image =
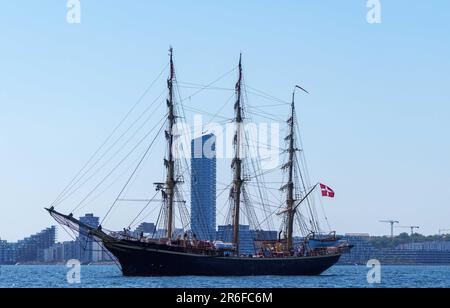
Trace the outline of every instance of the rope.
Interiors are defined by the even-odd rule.
[[[106,156],[131,129],[150,109],[151,106],[161,97],[163,93],[161,93],[152,103],[126,130],[95,162],[95,163],[88,168],[71,186],[61,198],[56,203],[57,205],[60,204],[79,190],[96,175],[113,159],[127,146],[141,130],[149,121],[153,116],[154,112],[150,114],[150,115],[132,135],[126,142],[122,144],[116,152],[103,164],[92,174],[84,181],[74,189],[72,188],[76,185]],[[156,107],[155,111],[162,105],[163,101]]]
[[[123,164],[126,160],[143,142],[153,131],[160,123],[163,120],[159,120],[161,121],[147,133],[135,146],[119,163],[115,165],[115,166],[100,182],[94,189],[90,191],[88,195],[76,206],[72,212],[72,213],[76,211],[96,190],[114,173],[119,166]]]
[[[150,199],[144,207],[139,213],[133,220],[129,225],[130,230],[131,228],[133,225],[133,224],[139,217],[148,207],[154,200],[158,194],[160,192],[158,191],[157,191],[154,196]]]
[[[153,140],[152,141],[146,150],[144,154],[136,167],[133,171],[123,188],[118,195],[116,199],[104,217],[101,223],[102,225],[116,204],[120,198],[122,194],[127,187],[130,182],[147,156],[151,149],[154,143],[164,127],[167,120],[168,119],[166,119]]]
[[[162,75],[166,69],[168,65],[165,65],[162,71],[158,75],[145,90],[141,96],[113,130],[109,136],[106,139],[88,160],[78,172],[74,177],[66,186],[57,197],[52,204],[54,207],[58,201],[66,192],[72,184],[79,176],[88,165],[92,162],[95,157],[103,148],[106,145],[116,132],[128,118],[137,107],[141,103],[143,99],[159,79]]]

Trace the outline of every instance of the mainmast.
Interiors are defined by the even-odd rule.
[[[291,116],[288,121],[289,127],[289,136],[285,139],[289,141],[289,146],[288,150],[289,156],[288,162],[286,166],[288,169],[288,182],[286,186],[287,190],[287,197],[286,201],[287,207],[287,231],[286,229],[287,237],[287,249],[289,250],[293,248],[293,231],[294,225],[295,209],[294,205],[295,201],[294,196],[294,161],[296,149],[295,148],[295,126],[295,89],[292,97],[291,112]]]
[[[242,159],[241,150],[242,126],[243,122],[242,111],[241,99],[242,71],[242,53],[239,60],[239,74],[235,89],[236,95],[235,112],[236,134],[234,138],[235,155],[233,160],[232,167],[234,170],[234,177],[233,182],[232,197],[234,201],[233,221],[234,233],[233,238],[233,242],[236,247],[236,252],[239,253],[239,236],[240,214],[241,193],[242,189],[243,180],[242,179]]]
[[[166,203],[167,215],[166,219],[167,225],[167,238],[172,238],[173,232],[174,204],[175,187],[176,183],[175,178],[175,167],[173,149],[174,139],[173,130],[175,123],[176,117],[174,112],[173,87],[174,79],[175,77],[173,59],[173,48],[170,48],[170,73],[167,84],[168,88],[168,97],[167,101],[168,113],[168,127],[166,131],[166,137],[168,145],[168,155],[165,161],[165,166],[167,170],[167,176],[165,185],[166,189],[164,195],[164,199]]]

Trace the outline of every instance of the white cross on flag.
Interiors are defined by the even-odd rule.
[[[321,192],[323,197],[335,198],[335,192],[329,187],[323,184],[320,184]]]

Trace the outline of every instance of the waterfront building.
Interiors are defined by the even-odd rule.
[[[349,254],[346,254],[341,257],[340,263],[353,264],[364,264],[373,258],[378,255],[378,250],[373,246],[369,243],[370,235],[365,233],[354,233],[350,234],[346,234],[343,239],[347,241],[350,244],[354,246],[351,250]]]
[[[112,259],[103,246],[92,239],[84,235],[80,235],[75,241],[68,241],[61,243],[56,243],[56,227],[52,226],[36,234],[14,243],[9,243],[4,240],[0,240],[0,265],[23,263],[33,263],[37,262],[52,263],[58,263],[65,262],[72,259],[80,260],[82,262],[96,262],[111,261]],[[84,219],[85,223],[91,225],[98,224],[98,218],[91,214],[87,214]]]
[[[197,239],[204,240],[214,240],[216,233],[216,144],[216,137],[212,134],[208,134],[191,141],[191,232],[196,235]]]
[[[157,239],[161,238],[165,238],[167,234],[167,230],[165,229],[159,229],[155,231],[153,238],[157,238]],[[175,228],[173,231],[173,235],[172,238],[175,239],[180,236],[182,237],[183,236],[185,232],[183,229],[179,228]],[[154,234],[151,234],[151,238],[152,236]]]
[[[140,238],[141,234],[142,235],[152,238],[157,232],[155,223],[151,223],[143,222],[133,231],[129,234],[133,237],[136,238]]]
[[[255,230],[250,230],[250,226],[246,225],[239,225],[239,249],[240,253],[247,254],[256,254],[255,241]],[[224,225],[218,227],[217,236],[217,240],[229,243],[233,241],[233,229],[234,229],[232,225]]]
[[[55,244],[56,238],[56,227],[52,226],[34,235],[28,237],[15,243],[9,243],[6,241],[0,241],[0,264],[5,264],[28,263],[35,262],[43,258],[42,255],[43,250],[51,247]]]
[[[75,241],[69,241],[61,243],[58,243],[51,247],[43,250],[39,261],[45,263],[64,263],[68,261],[73,259],[81,261],[83,257],[86,257],[86,254],[82,251],[84,250],[81,245],[81,241],[77,240]],[[101,243],[94,241],[92,243],[92,255],[91,259],[87,260],[83,260],[83,262],[105,262],[113,260],[107,252]]]
[[[8,242],[4,240],[0,240],[0,265],[5,265],[12,264],[16,263],[17,255],[16,245],[9,243]]]
[[[278,238],[278,232],[276,231],[270,231],[260,230],[256,230],[255,233],[254,238],[255,236],[255,240],[260,241],[276,241]]]
[[[1,240],[0,238],[0,264],[6,264],[6,253],[8,245],[7,241]]]
[[[239,225],[239,240],[240,244],[239,249],[240,253],[247,254],[253,254],[257,253],[257,245],[254,241],[276,241],[278,238],[278,231],[255,230],[251,230],[249,225]],[[218,226],[218,230],[217,232],[216,239],[227,243],[233,242],[233,229],[234,229],[232,225],[224,225]]]
[[[94,214],[85,214],[85,216],[81,217],[80,218],[80,222],[93,228],[97,228],[99,225],[99,217],[94,216]]]
[[[155,233],[156,229],[156,227],[154,223],[151,223],[143,222],[135,229],[134,233],[138,235],[138,236],[143,233],[145,235],[151,235]]]
[[[431,242],[427,242],[413,243],[403,244],[396,247],[397,250],[408,251],[424,251],[445,252],[449,252],[450,250],[450,241],[435,241]]]
[[[14,244],[17,247],[13,248],[16,250],[16,258],[15,263],[20,262],[18,263],[36,262],[39,258],[42,251],[55,245],[56,239],[56,227],[52,226],[36,234],[26,238]]]
[[[101,262],[106,262],[117,261],[117,260],[103,245],[102,248]],[[101,242],[100,244],[102,245]]]
[[[92,237],[85,235],[87,233],[82,230],[81,231],[78,238],[79,244],[81,247],[81,252],[80,261],[84,263],[94,262],[98,259],[99,251],[101,248]],[[93,228],[98,228],[99,224],[99,217],[97,217],[92,214],[88,214],[79,218],[80,222],[84,224]]]
[[[370,260],[375,259],[386,265],[415,265],[419,264],[444,265],[450,265],[450,242],[442,241],[403,244],[394,248],[386,249],[379,249],[373,246],[370,242],[370,236],[367,234],[348,234],[343,238],[354,246],[350,253],[342,255],[340,262],[342,264],[358,264],[365,265]]]
[[[73,259],[77,260],[81,260],[82,252],[81,246],[79,241],[68,241],[63,243],[64,254],[63,261],[73,260]]]
[[[63,244],[59,243],[58,243],[50,247],[42,250],[41,256],[39,257],[39,261],[42,262],[46,263],[63,262],[64,260],[64,248]]]

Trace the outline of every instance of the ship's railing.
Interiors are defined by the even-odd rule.
[[[174,250],[182,252],[208,256],[236,256],[236,252],[234,248],[224,248],[216,247],[213,242],[188,239],[182,239],[170,240],[166,238],[162,238],[156,239],[148,237],[144,237],[138,238],[126,230],[122,231],[116,232],[109,232],[109,236],[118,240],[125,240],[151,244],[161,245],[170,247]],[[262,250],[255,251],[255,254],[241,255],[242,257],[263,258],[283,258],[317,256],[336,255],[346,253],[350,251],[351,247],[348,243],[342,243],[338,246],[310,249],[307,244],[307,240],[293,251],[285,251],[282,249],[283,243],[273,241],[265,241],[260,243]]]

